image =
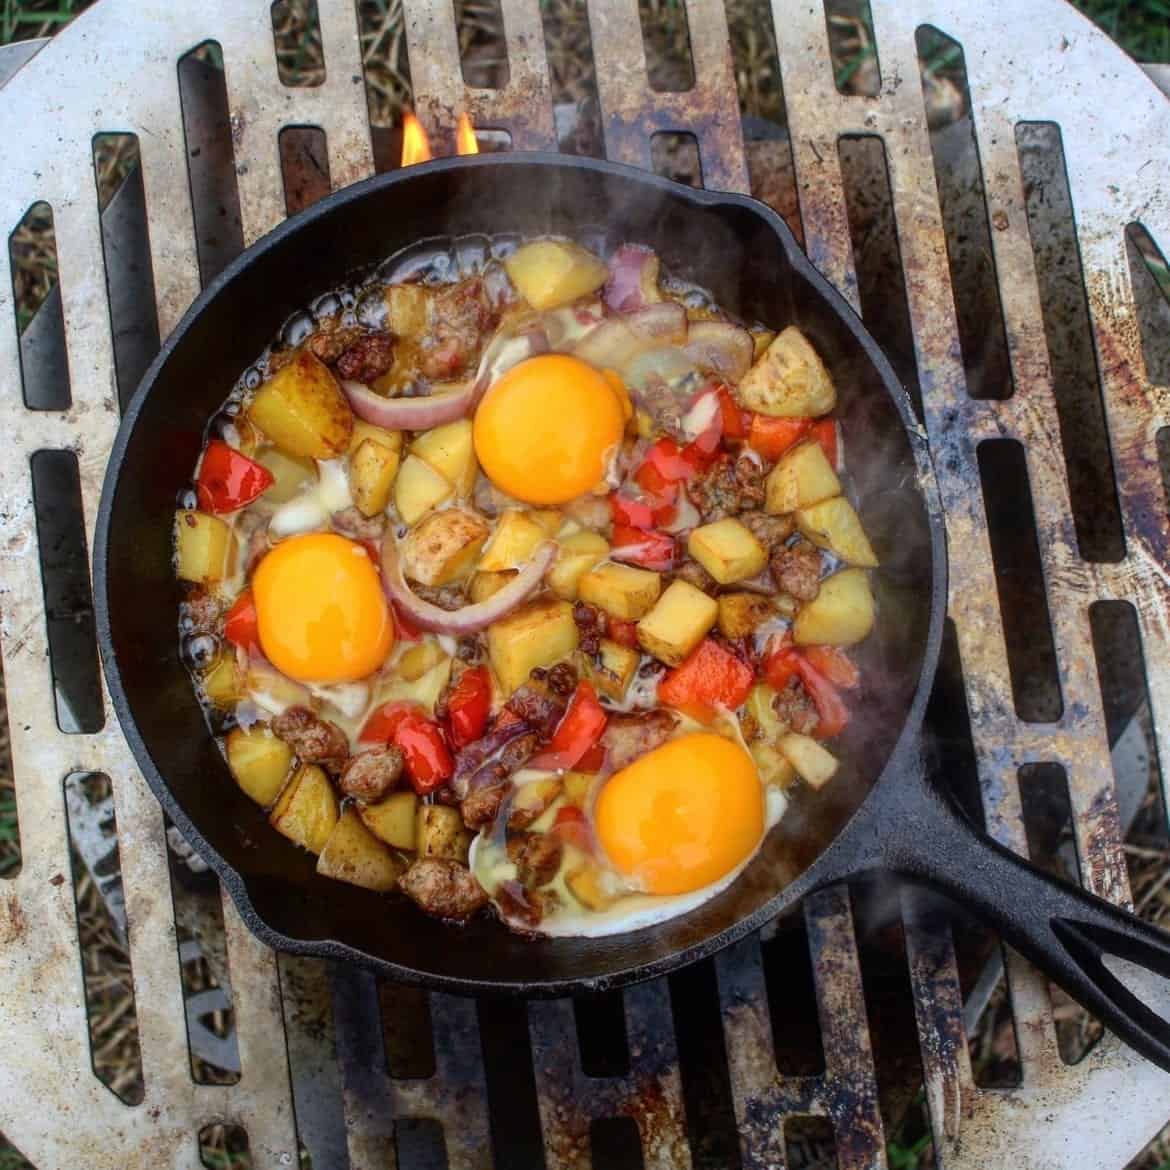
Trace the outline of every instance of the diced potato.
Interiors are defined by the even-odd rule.
[[[317,872],[322,875],[378,892],[387,892],[395,888],[399,877],[406,868],[406,862],[393,852],[366,828],[356,811],[351,807],[342,814],[326,841],[318,858]]]
[[[479,468],[473,443],[473,427],[470,419],[460,419],[434,428],[418,436],[411,445],[411,451],[438,472],[453,486],[458,499],[471,495]]]
[[[546,537],[553,538],[561,527],[564,520],[563,514],[559,510],[553,509],[534,509],[527,513],[528,517],[541,528]]]
[[[235,653],[229,649],[222,649],[201,676],[200,681],[205,697],[218,709],[227,710],[233,707],[243,698],[245,693],[243,683],[239,673]]]
[[[293,751],[289,745],[274,735],[265,724],[255,724],[249,728],[235,727],[226,737],[226,752],[229,769],[240,788],[252,799],[264,808],[270,807],[276,800],[284,786],[292,763]]]
[[[493,670],[505,694],[509,695],[525,682],[533,668],[552,665],[573,653],[578,643],[578,630],[572,616],[572,607],[568,602],[547,600],[530,603],[488,627],[488,653]]]
[[[399,454],[374,439],[365,439],[356,449],[350,459],[348,472],[351,494],[355,505],[364,516],[372,517],[384,512],[389,502],[393,485],[399,466]]]
[[[813,601],[807,602],[798,611],[793,628],[794,641],[800,645],[817,644],[847,646],[862,641],[872,630],[875,619],[874,601],[866,573],[860,569],[845,569],[822,581],[818,595]]]
[[[516,510],[507,510],[501,516],[479,563],[479,570],[487,572],[494,572],[518,567],[530,559],[537,548],[547,537],[544,529],[527,514]]]
[[[486,600],[508,584],[518,574],[513,569],[499,572],[476,572],[469,585],[469,597],[473,604]]]
[[[671,583],[652,608],[637,624],[637,635],[639,643],[645,651],[670,666],[677,666],[698,644],[716,622],[719,610],[716,600],[681,578]]]
[[[749,529],[737,520],[729,517],[694,529],[688,538],[688,551],[719,584],[728,584],[754,576],[766,567],[768,559],[766,550]]]
[[[403,443],[403,436],[401,431],[393,431],[368,422],[355,416],[353,430],[348,450],[351,455],[365,440],[372,440],[401,455]]]
[[[753,344],[753,362],[759,360],[766,352],[768,348],[775,339],[777,334],[773,331],[764,329],[752,329],[751,333]]]
[[[564,794],[568,801],[580,807],[585,807],[595,776],[589,773],[571,771],[565,773],[562,778]]]
[[[641,659],[638,652],[608,639],[602,639],[599,644],[600,662],[595,662],[587,656],[581,654],[581,665],[583,674],[599,692],[618,700],[623,698]]]
[[[177,575],[181,579],[196,583],[205,584],[216,582],[231,574],[235,567],[237,544],[233,531],[223,520],[210,514],[192,510],[180,510],[175,513],[174,533]]]
[[[563,784],[561,777],[552,777],[530,781],[517,786],[513,799],[512,812],[521,822],[531,824],[561,795]]]
[[[774,745],[787,729],[787,725],[782,723],[773,706],[773,701],[777,692],[768,683],[758,683],[753,686],[746,703],[746,710],[755,722],[758,732],[758,738],[760,742]]]
[[[566,875],[565,882],[571,894],[587,909],[598,911],[606,909],[617,900],[616,895],[608,889],[603,870],[595,864],[589,863]]]
[[[505,261],[505,268],[512,282],[527,302],[535,309],[546,310],[568,303],[601,287],[608,279],[608,267],[603,261],[579,245],[570,241],[547,239],[533,241],[523,245]]]
[[[560,538],[557,558],[546,577],[549,586],[556,595],[566,600],[577,600],[580,578],[608,556],[610,549],[608,542],[598,534],[586,529]]]
[[[600,607],[613,616],[626,621],[636,621],[645,615],[658,599],[661,589],[661,579],[658,573],[621,564],[606,562],[581,575],[578,584],[578,595],[581,600]]]
[[[792,765],[801,779],[815,789],[819,789],[827,783],[837,771],[838,763],[835,757],[816,740],[808,736],[791,732],[780,738],[778,745],[780,752]]]
[[[321,853],[339,818],[339,803],[329,778],[319,765],[302,765],[295,772],[271,812],[270,823],[282,834],[315,854]]]
[[[425,516],[408,534],[402,545],[402,564],[406,576],[427,586],[441,587],[461,580],[469,574],[489,534],[488,524],[477,514],[460,508],[449,508]]]
[[[309,458],[288,455],[277,447],[269,445],[255,459],[273,475],[274,481],[264,493],[263,499],[274,504],[284,503],[293,498],[317,478],[316,462]]]
[[[404,523],[412,526],[427,513],[452,495],[454,486],[422,459],[409,453],[399,468],[394,488],[395,507]]]
[[[308,350],[302,350],[258,389],[248,410],[249,419],[274,443],[288,454],[325,460],[337,457],[347,451],[353,427],[353,413],[331,370]]]
[[[452,660],[445,654],[441,660],[413,681],[398,677],[393,678],[378,688],[377,702],[400,701],[414,703],[422,707],[428,715],[433,715],[435,703],[449,681],[452,668]]]
[[[256,704],[264,709],[279,712],[291,706],[308,706],[312,699],[307,688],[282,673],[266,661],[253,659],[249,662],[244,682],[245,689]]]
[[[815,417],[830,413],[836,402],[836,393],[828,372],[814,348],[795,326],[788,326],[772,341],[762,358],[758,359],[738,385],[738,395],[744,407],[774,417]]]
[[[428,324],[430,294],[425,286],[415,283],[407,283],[388,286],[384,295],[388,313],[387,324],[389,330],[400,337],[411,337],[422,335]]]
[[[403,652],[396,665],[395,672],[400,678],[413,682],[419,679],[428,671],[449,657],[437,640],[427,637]]]
[[[746,591],[721,595],[718,599],[718,627],[724,637],[734,640],[750,636],[758,626],[777,614],[771,597]]]
[[[849,564],[865,568],[874,568],[879,563],[855,510],[845,497],[836,497],[800,510],[795,514],[799,530],[806,538],[819,547],[830,551]]]
[[[751,752],[761,782],[782,789],[790,788],[797,778],[796,770],[786,757],[775,747],[767,743],[759,742],[751,745]]]
[[[388,845],[405,850],[414,850],[416,842],[418,797],[412,790],[400,790],[392,793],[379,803],[371,805],[357,804],[357,812],[365,826],[377,837]]]
[[[456,808],[437,804],[425,805],[419,804],[416,816],[416,848],[420,858],[433,857],[466,862],[471,838],[470,832],[465,828],[460,811]]]
[[[773,514],[789,513],[841,494],[841,485],[820,444],[814,441],[805,441],[796,445],[782,455],[766,479],[766,511]]]

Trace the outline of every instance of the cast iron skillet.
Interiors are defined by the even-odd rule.
[[[974,829],[928,779],[920,727],[938,658],[946,595],[945,531],[924,437],[890,365],[844,301],[811,266],[778,216],[751,198],[692,190],[623,166],[579,158],[515,154],[443,160],[380,177],[337,192],[275,230],[228,267],[196,301],[155,359],[126,414],[110,462],[97,523],[95,574],[99,638],[113,702],[136,759],[170,817],[226,884],[250,928],[273,948],[361,962],[390,977],[452,991],[557,995],[611,988],[660,974],[705,956],[757,928],[815,888],[879,866],[930,884],[969,907],[1144,1055],[1170,1069],[1170,1026],[1121,985],[1101,961],[1106,951],[1170,976],[1170,939],[1131,916],[1037,871]],[[171,518],[177,495],[188,483],[208,417],[289,315],[356,272],[423,238],[486,233],[560,233],[594,242],[642,241],[657,250],[670,270],[710,288],[719,303],[745,318],[800,326],[823,356],[840,391],[839,415],[856,499],[882,564],[873,581],[882,617],[861,651],[866,690],[841,745],[844,769],[819,795],[801,794],[744,875],[722,894],[682,918],[620,937],[523,941],[486,917],[460,929],[429,919],[410,904],[316,876],[313,858],[267,827],[264,814],[236,788],[209,733],[178,653],[176,618],[179,593],[171,565]]]

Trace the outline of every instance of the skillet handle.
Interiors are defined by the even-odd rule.
[[[928,802],[918,801],[912,818],[900,817],[897,826],[886,820],[885,864],[908,878],[935,887],[975,914],[1141,1055],[1170,1072],[1170,983],[1144,977],[1149,1001],[1161,1007],[1155,1012],[1107,967],[1105,957],[1113,956],[1170,981],[1170,935],[1097,897],[1041,871],[975,828],[946,795],[927,783]]]

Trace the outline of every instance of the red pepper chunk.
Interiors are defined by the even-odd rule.
[[[804,656],[810,665],[830,682],[836,686],[848,689],[854,689],[860,683],[860,673],[856,665],[843,651],[836,647],[821,645],[807,646],[803,651]]]
[[[809,434],[822,448],[831,466],[836,469],[838,462],[838,443],[836,421],[830,418],[819,420],[811,426]]]
[[[261,653],[258,629],[258,618],[252,591],[248,588],[237,598],[225,616],[224,636],[231,643],[252,653]]]
[[[459,749],[479,739],[485,731],[491,707],[491,678],[486,666],[477,666],[464,671],[452,691],[447,701],[449,736],[453,747]]]
[[[443,786],[453,774],[454,764],[438,724],[427,717],[417,705],[393,700],[377,709],[370,717],[359,735],[359,742],[392,742],[403,752],[406,776],[416,794],[423,796]]]
[[[607,617],[607,634],[610,640],[628,648],[636,648],[638,644],[636,623],[612,617]]]
[[[727,386],[719,384],[716,389],[719,405],[722,434],[724,438],[742,440],[748,436],[753,418],[752,414],[739,406]]]
[[[859,680],[859,675],[853,663],[842,653],[831,647],[811,647],[801,652],[792,645],[790,632],[780,639],[772,639],[760,665],[766,681],[777,691],[783,690],[794,677],[798,678],[813,701],[818,713],[818,723],[814,733],[817,738],[826,739],[839,734],[849,721],[849,712],[834,683],[848,687],[855,686]],[[817,663],[826,668],[824,673],[818,668]]]
[[[243,507],[257,498],[274,482],[274,477],[267,469],[236,450],[223,440],[216,439],[209,442],[204,452],[196,484],[197,497],[201,508],[214,513],[229,512]]]
[[[774,638],[770,641],[761,661],[762,672],[767,682],[777,691],[783,690],[791,679],[797,676],[800,654],[792,644],[791,633],[787,632],[782,638]]]
[[[600,704],[592,684],[587,681],[579,682],[565,714],[558,725],[548,746],[534,761],[534,767],[553,769],[571,769],[599,742],[607,723],[607,714]]]
[[[752,417],[748,441],[750,446],[765,458],[772,461],[776,460],[807,433],[812,424],[809,418],[778,418],[757,414]]]
[[[805,689],[812,698],[818,712],[818,724],[813,733],[817,739],[829,739],[840,733],[849,721],[849,711],[836,688],[808,662],[804,656],[798,656],[798,672]]]
[[[720,707],[733,711],[744,703],[753,684],[753,669],[713,639],[705,639],[678,667],[668,672],[658,687],[658,700],[665,705],[681,710],[702,722],[711,722]]]
[[[611,558],[655,571],[668,571],[674,567],[676,550],[673,537],[666,533],[655,531],[647,531],[622,525],[614,525]]]
[[[637,498],[625,492],[612,493],[609,499],[613,521],[617,525],[647,530],[671,523],[676,515],[674,500],[678,490],[672,485],[666,485],[663,494],[651,493],[642,498]]]

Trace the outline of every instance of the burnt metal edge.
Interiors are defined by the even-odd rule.
[[[203,289],[162,344],[125,411],[109,455],[95,527],[93,555],[93,585],[98,643],[111,701],[128,744],[150,788],[179,831],[225,884],[246,926],[269,947],[290,954],[351,962],[397,981],[457,994],[521,996],[547,998],[616,989],[654,978],[714,954],[758,929],[817,887],[845,878],[882,861],[873,802],[880,786],[899,775],[918,785],[922,763],[915,750],[939,655],[947,602],[946,523],[924,428],[915,417],[910,398],[884,354],[847,301],[811,263],[780,216],[762,202],[745,195],[692,188],[638,168],[603,160],[544,152],[515,152],[444,158],[379,175],[342,188],[277,226],[239,255]],[[179,341],[205,307],[260,255],[281,245],[304,225],[361,200],[369,191],[408,182],[415,175],[501,165],[583,169],[619,176],[674,195],[701,207],[739,206],[761,218],[778,237],[795,274],[811,286],[853,334],[878,373],[901,418],[916,460],[918,485],[927,514],[932,554],[932,601],[922,667],[909,711],[887,763],[838,835],[808,869],[755,912],[700,943],[651,962],[584,979],[527,982],[463,979],[436,975],[382,960],[335,940],[301,940],[272,929],[255,909],[244,877],[210,845],[176,801],[139,732],[124,689],[112,642],[108,588],[108,549],[111,517],[126,449],[144,403]]]

